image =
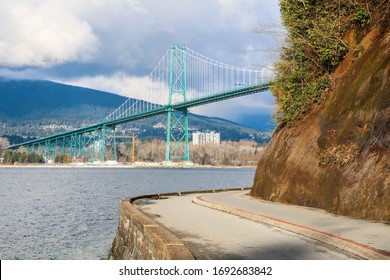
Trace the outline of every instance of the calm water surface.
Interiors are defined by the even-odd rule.
[[[106,259],[116,232],[119,218],[119,202],[123,197],[145,194],[222,188],[247,187],[252,185],[255,169],[155,169],[107,168],[32,168],[25,167],[8,168],[0,168],[0,259]]]

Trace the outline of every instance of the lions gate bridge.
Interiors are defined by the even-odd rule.
[[[188,108],[199,106],[211,103],[253,94],[268,90],[273,77],[273,72],[264,70],[252,70],[228,65],[214,60],[200,54],[182,45],[172,45],[149,75],[143,79],[139,94],[142,98],[130,98],[100,122],[77,129],[44,137],[11,146],[8,149],[17,149],[24,146],[26,153],[37,153],[43,156],[46,161],[53,160],[58,155],[68,155],[74,158],[86,158],[90,161],[101,161],[116,160],[116,143],[115,130],[118,125],[162,114],[167,114],[166,137],[166,162],[175,159],[189,161]]]

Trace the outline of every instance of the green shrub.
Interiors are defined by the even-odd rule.
[[[271,89],[278,101],[278,111],[274,117],[279,125],[291,124],[305,116],[311,110],[312,106],[322,100],[323,92],[329,85],[329,74],[334,71],[349,50],[348,46],[341,39],[349,23],[348,16],[353,8],[353,4],[336,1],[290,0],[280,0],[282,22],[287,30],[287,35],[280,60],[275,66],[276,77]]]
[[[369,11],[363,8],[358,8],[355,14],[351,19],[351,23],[357,26],[362,27],[366,26],[369,22],[371,17]]]
[[[72,161],[71,157],[68,155],[56,155],[54,161],[56,163],[71,163]]]
[[[3,154],[3,163],[5,164],[24,163],[42,163],[44,162],[44,158],[42,156],[35,153],[27,153],[18,151],[6,150]]]

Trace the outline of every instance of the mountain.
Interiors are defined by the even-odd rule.
[[[237,123],[242,124],[249,127],[250,128],[260,131],[273,131],[275,128],[275,123],[273,119],[272,114],[256,115],[248,113],[242,113],[236,121]]]
[[[116,94],[85,88],[57,83],[49,81],[35,80],[11,80],[0,77],[0,135],[18,135],[24,137],[40,137],[77,128],[98,122],[122,104],[127,98]],[[191,131],[198,131],[212,130],[221,132],[221,140],[230,140],[253,139],[259,142],[267,142],[270,138],[270,133],[263,133],[251,128],[219,118],[212,118],[193,114],[189,114],[189,125]],[[136,133],[142,138],[153,137],[165,137],[166,115],[161,115],[118,126],[123,132]],[[22,139],[13,137],[12,139]]]
[[[90,123],[98,121],[104,116],[108,114],[124,102],[128,98],[121,96],[105,92],[79,87],[66,85],[49,81],[21,80],[14,80],[0,79],[0,98],[2,102],[0,104],[0,117],[2,122],[14,125],[26,123],[26,124],[45,123],[63,123],[77,125],[84,123]]]

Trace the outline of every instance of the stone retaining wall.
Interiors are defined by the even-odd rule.
[[[194,257],[184,244],[175,236],[170,232],[146,216],[134,207],[129,200],[122,200],[120,207],[120,218],[118,228],[109,257],[109,259],[113,259],[117,260],[122,259],[149,260],[165,260],[182,259],[189,260],[194,259]]]
[[[175,193],[170,193],[142,196],[131,198],[127,198],[121,201],[120,206],[120,217],[117,232],[109,255],[109,259],[114,260],[124,260],[128,259],[141,260],[192,260],[195,258],[182,241],[164,227],[155,222],[133,206],[133,202],[140,199],[158,199],[163,196],[178,196],[193,193],[207,193],[225,191],[227,189],[220,189],[218,190]],[[242,188],[233,190],[244,190]]]

